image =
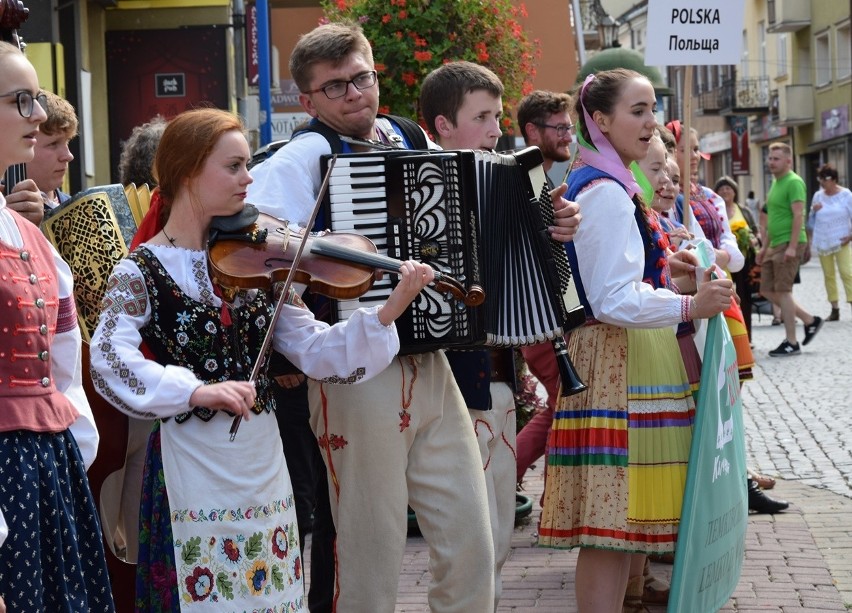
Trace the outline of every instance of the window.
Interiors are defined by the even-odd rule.
[[[825,31],[815,36],[814,52],[815,72],[816,79],[815,84],[818,87],[826,86],[831,83],[832,74],[831,65],[831,55],[829,41],[829,32]]]
[[[765,23],[761,20],[758,24],[759,50],[759,68],[760,76],[765,78],[767,75],[767,64],[766,41]]]
[[[777,35],[776,39],[777,41],[777,64],[778,68],[776,78],[786,77],[788,74],[787,49],[787,44],[788,38],[787,33],[782,33]]]
[[[749,75],[749,62],[748,39],[747,32],[743,29],[742,38],[742,43],[741,72],[741,78],[747,79]]]
[[[850,38],[850,23],[848,20],[846,23],[838,26],[836,30],[836,53],[837,63],[836,68],[838,81],[852,77],[852,38]]]

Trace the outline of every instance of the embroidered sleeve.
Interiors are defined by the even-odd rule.
[[[150,318],[150,301],[144,278],[136,264],[129,260],[124,260],[117,265],[110,278],[102,305],[101,317],[91,341],[91,359],[92,379],[97,391],[118,409],[134,417],[149,418],[160,418],[173,416],[189,409],[189,397],[201,382],[187,369],[176,366],[164,366],[145,357],[140,348],[142,342],[141,331]]]
[[[289,305],[282,312],[276,327],[273,341],[275,349],[283,354],[308,376],[335,383],[355,383],[369,379],[384,370],[399,351],[399,340],[395,325],[388,327],[381,324],[377,316],[378,307],[357,310],[344,322],[339,322],[333,326],[317,321],[309,310]]]

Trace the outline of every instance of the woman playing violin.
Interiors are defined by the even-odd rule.
[[[269,290],[241,290],[232,303],[223,303],[209,278],[206,245],[212,218],[241,212],[250,178],[248,172],[249,148],[237,117],[216,109],[198,109],[178,115],[165,129],[154,163],[164,221],[162,229],[115,267],[108,285],[100,321],[92,341],[92,370],[96,388],[118,409],[132,416],[158,419],[149,440],[143,482],[136,606],[144,611],[190,611],[216,601],[229,610],[268,610],[299,611],[305,608],[300,550],[292,490],[274,415],[275,406],[265,373],[254,382],[242,380],[265,355],[256,355],[275,311]],[[272,346],[309,376],[342,383],[358,383],[385,369],[400,347],[393,322],[433,276],[430,266],[405,261],[400,270],[401,281],[383,306],[362,310],[343,323],[332,326],[316,321],[292,289],[285,295],[280,317],[275,321]],[[244,421],[235,442],[229,442],[229,428],[235,415]],[[144,340],[154,358],[146,358],[138,348]]]

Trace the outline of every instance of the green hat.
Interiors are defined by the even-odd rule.
[[[647,77],[654,87],[655,93],[659,96],[671,96],[673,92],[664,82],[660,71],[654,67],[649,67],[644,64],[644,58],[642,54],[635,50],[622,47],[605,49],[597,53],[584,63],[575,81],[580,85],[589,74],[619,68],[633,70]]]

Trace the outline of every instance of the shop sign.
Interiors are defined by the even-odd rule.
[[[849,132],[849,105],[843,105],[822,112],[821,119],[822,139],[824,140],[844,135]]]
[[[168,97],[183,97],[186,95],[185,82],[185,73],[159,73],[155,75],[155,96],[159,98]]]
[[[751,142],[759,142],[778,139],[788,134],[788,128],[785,126],[780,126],[772,122],[770,118],[766,116],[762,116],[752,120],[749,130],[749,134]]]

